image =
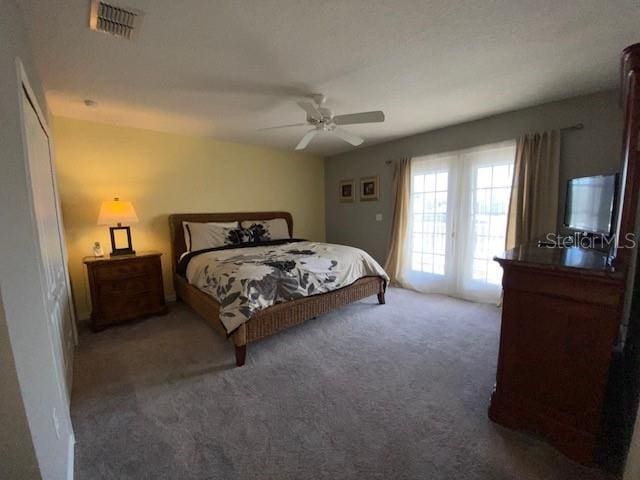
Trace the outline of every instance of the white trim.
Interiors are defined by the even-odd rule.
[[[73,433],[70,433],[68,441],[68,451],[67,470],[67,474],[66,476],[67,480],[74,480],[75,444],[75,437]]]
[[[30,84],[25,70],[20,58],[16,57],[15,61],[18,74],[18,80],[20,85],[24,87],[31,102],[42,125],[45,132],[50,139],[51,137],[50,131],[49,129],[44,115],[41,110],[37,101],[37,98]]]

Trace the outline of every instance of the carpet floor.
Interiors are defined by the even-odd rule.
[[[72,416],[76,437],[76,479],[401,479],[592,480],[609,478],[605,474],[573,463],[538,438],[496,426],[487,417],[487,407],[495,376],[499,328],[499,311],[496,307],[390,288],[386,305],[379,306],[374,296],[249,346],[246,366],[236,369],[232,345],[212,331],[184,304],[173,305],[167,315],[97,333],[83,332],[76,352],[72,401]]]

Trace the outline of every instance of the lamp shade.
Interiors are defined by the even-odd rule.
[[[139,221],[132,203],[128,201],[122,201],[116,198],[114,200],[102,202],[97,223],[99,225],[111,225],[136,223]]]

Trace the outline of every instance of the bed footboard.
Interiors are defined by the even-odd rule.
[[[381,277],[377,276],[363,277],[350,285],[333,291],[271,306],[257,313],[248,321],[237,329],[231,336],[236,352],[236,365],[241,366],[245,364],[247,344],[271,335],[292,326],[297,325],[337,308],[376,294],[380,304],[385,304],[386,281]],[[213,298],[189,284],[180,275],[174,275],[174,283],[177,296],[188,304],[214,329],[225,335],[226,331],[219,319],[219,305]]]

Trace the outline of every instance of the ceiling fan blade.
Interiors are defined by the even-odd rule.
[[[344,130],[339,128],[334,128],[331,132],[340,138],[349,143],[355,146],[361,145],[364,141],[363,139]]]
[[[381,111],[372,111],[368,112],[363,112],[359,113],[349,114],[334,116],[333,120],[336,125],[358,124],[363,123],[368,123],[383,122],[385,119],[385,114]]]
[[[306,133],[298,144],[295,148],[295,150],[301,150],[305,149],[312,139],[314,138],[318,131],[317,129],[312,129]]]
[[[299,101],[298,104],[307,114],[308,117],[313,119],[320,120],[323,118],[321,113],[314,104],[308,101]]]
[[[267,127],[256,129],[260,131],[264,130],[268,130],[284,128],[302,126],[306,126],[310,125],[306,122],[304,123],[288,124],[284,125],[269,127]]]

